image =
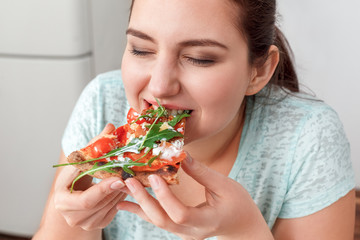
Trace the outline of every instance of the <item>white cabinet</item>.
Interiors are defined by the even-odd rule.
[[[61,0],[57,1],[47,0],[0,0],[0,167],[0,233],[30,236],[37,230],[55,170],[51,166],[57,163],[61,147],[61,137],[75,103],[84,87],[97,73],[120,68],[122,52],[125,45],[125,33],[131,0]]]
[[[0,0],[0,54],[13,55],[60,56],[77,56],[87,54],[91,52],[90,24],[90,1],[86,0],[63,0],[59,1],[43,0]]]
[[[59,1],[39,0],[0,0],[0,159],[1,163],[0,186],[0,232],[31,236],[38,227],[53,177],[54,172],[52,165],[57,163],[61,147],[60,140],[72,109],[81,91],[86,84],[94,75],[94,63],[91,31],[90,0],[63,0]]]

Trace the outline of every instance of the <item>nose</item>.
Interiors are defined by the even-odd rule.
[[[163,57],[157,59],[152,68],[148,88],[150,92],[154,97],[159,99],[174,96],[179,93],[181,88],[181,84],[179,78],[179,70],[177,66],[176,61],[175,62],[168,58]]]

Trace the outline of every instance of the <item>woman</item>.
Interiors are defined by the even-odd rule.
[[[69,194],[69,186],[79,172],[68,166],[57,173],[40,228],[34,239],[101,239],[101,229],[105,228],[106,239],[203,239],[215,236],[219,239],[352,239],[354,222],[354,183],[347,141],[336,114],[330,107],[312,97],[300,93],[296,74],[286,46],[286,41],[275,26],[276,1],[194,0],[133,0],[127,34],[128,42],[123,58],[122,70],[102,75],[89,84],[82,94],[70,120],[63,139],[63,151],[59,162],[66,162],[65,155],[84,146],[104,128],[102,135],[114,130],[114,125],[121,125],[129,105],[139,111],[151,105],[156,105],[155,98],[164,106],[171,109],[191,110],[191,116],[187,122],[185,150],[189,153],[179,172],[180,184],[169,188],[161,178],[153,175],[149,177],[152,188],[149,192],[135,179],[129,178],[124,182],[116,178],[107,179],[92,185],[90,176],[79,183],[75,193]]]

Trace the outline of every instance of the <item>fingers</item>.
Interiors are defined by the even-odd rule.
[[[187,231],[186,226],[198,226],[204,222],[213,218],[208,216],[213,213],[207,209],[203,209],[188,207],[182,204],[171,191],[165,181],[160,177],[156,175],[150,175],[149,180],[152,188],[157,198],[157,200],[151,196],[141,184],[136,179],[127,179],[125,182],[132,195],[138,203],[138,204],[130,202],[122,202],[118,204],[118,209],[125,210],[136,214],[145,220],[159,227],[172,232],[179,232]]]
[[[118,210],[117,209],[117,204],[121,201],[126,197],[126,194],[122,193],[117,193],[112,200],[99,211],[95,212],[92,216],[85,218],[81,221],[76,224],[77,225],[81,226],[84,230],[88,230],[101,229],[106,227],[112,220],[115,216]]]
[[[80,174],[80,170],[74,167],[65,167],[61,169],[56,181],[55,186],[55,190],[57,191],[61,190],[62,191],[66,190],[67,192],[74,179]]]
[[[224,187],[226,182],[228,178],[220,173],[212,169],[198,161],[192,159],[190,155],[188,154],[187,153],[187,158],[183,161],[181,166],[186,173],[203,186],[211,191],[216,194],[221,193],[224,191]]]
[[[108,123],[100,134],[99,134],[100,136],[111,133],[115,130],[115,126],[113,124],[109,123]]]
[[[140,182],[135,179],[131,178],[128,178],[125,182],[132,195],[141,207],[144,213],[147,217],[144,217],[140,210],[133,207],[135,206],[130,206],[131,208],[130,209],[139,213],[141,217],[151,219],[150,223],[151,222],[161,228],[165,228],[165,224],[168,222],[168,218],[166,214],[162,208],[160,206],[156,199],[151,196],[141,184]]]
[[[170,217],[172,221],[178,224],[183,224],[191,221],[190,207],[185,206],[171,191],[165,181],[160,177],[156,175],[149,175],[149,181],[153,190],[156,195],[159,202],[162,207]]]
[[[116,190],[119,190],[125,186],[125,184],[118,178],[109,178],[104,180],[90,188],[86,191],[81,192],[80,195],[79,204],[84,207],[88,209],[91,209],[96,207],[100,208],[105,205],[108,201],[108,200],[105,196],[116,194]]]
[[[92,139],[88,144],[88,145],[93,143],[104,135],[112,133],[115,129],[116,129],[114,125],[110,123],[108,123],[99,135]]]
[[[149,181],[160,205],[165,211],[173,222],[178,225],[189,226],[198,226],[207,221],[213,218],[213,213],[212,209],[205,204],[201,205],[204,207],[189,207],[184,205],[172,192],[169,187],[164,180],[160,177],[156,175],[149,176]]]
[[[71,226],[78,226],[86,230],[91,230],[103,228],[109,224],[117,212],[116,206],[118,203],[126,198],[127,194],[121,190],[125,187],[125,183],[118,178],[109,178],[104,180],[99,183],[92,186],[84,191],[75,191],[70,194],[69,185],[78,173],[77,169],[68,167],[70,168],[64,170],[59,174],[56,190],[54,196],[54,200],[55,208],[62,214],[66,221]]]
[[[122,201],[117,204],[117,209],[119,210],[123,210],[128,211],[137,215],[143,219],[144,220],[151,223],[152,222],[150,218],[149,218],[138,204],[132,202],[126,201]]]
[[[99,183],[94,185],[85,191],[75,191],[72,193],[70,193],[68,188],[62,189],[60,193],[56,195],[56,205],[57,209],[64,211],[81,210],[90,210],[95,211],[100,209],[107,205],[118,192],[121,188],[125,186],[123,182],[117,178],[109,178],[104,180]]]

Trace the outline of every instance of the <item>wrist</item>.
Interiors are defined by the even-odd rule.
[[[245,217],[241,217],[232,227],[232,231],[229,232],[218,238],[222,240],[241,239],[254,239],[269,240],[273,240],[274,238],[271,231],[256,204],[252,202],[253,204],[249,205],[246,211],[240,216],[247,216]]]
[[[258,223],[256,224],[251,225],[253,226],[248,227],[245,229],[240,229],[236,232],[230,233],[223,236],[219,236],[218,239],[221,240],[245,239],[247,240],[252,239],[270,240],[274,240],[274,238],[271,231],[266,224]]]

